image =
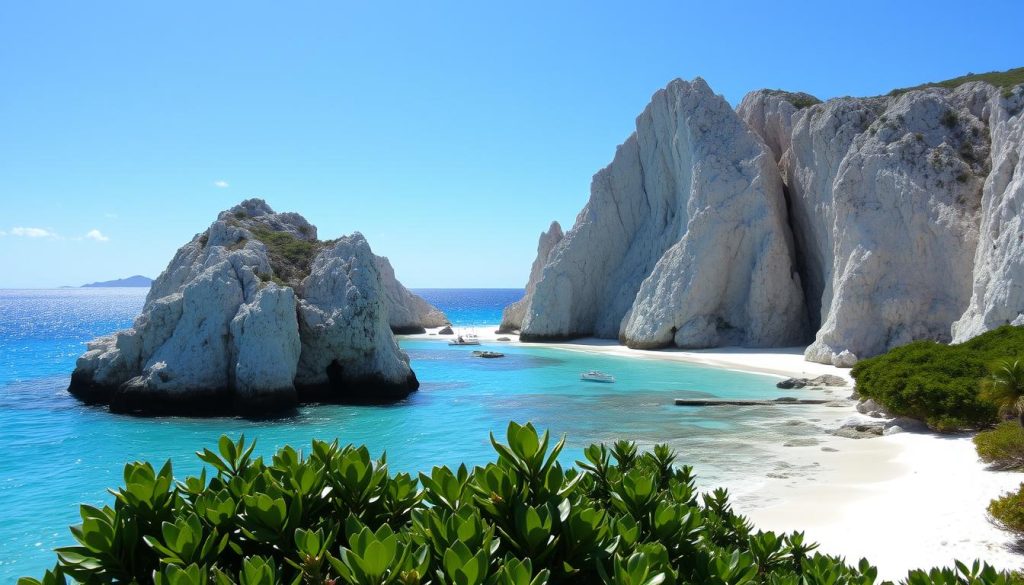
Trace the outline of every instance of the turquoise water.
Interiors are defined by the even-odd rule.
[[[110,414],[103,409],[80,405],[65,392],[68,376],[87,339],[128,325],[141,306],[145,291],[126,289],[79,289],[48,291],[0,291],[0,452],[0,583],[12,583],[18,575],[36,574],[53,563],[52,547],[71,543],[67,525],[76,522],[78,502],[108,503],[107,488],[118,485],[123,464],[130,460],[173,460],[178,474],[199,471],[193,451],[213,444],[222,433],[257,438],[259,452],[266,454],[285,444],[306,446],[313,437],[367,444],[376,454],[386,450],[393,469],[418,471],[436,464],[483,463],[492,458],[487,432],[501,433],[509,420],[526,421],[570,437],[564,460],[570,464],[590,442],[630,438],[645,445],[667,441],[680,450],[686,463],[694,464],[705,483],[739,486],[752,471],[770,465],[773,455],[759,446],[818,431],[797,421],[781,425],[762,409],[685,409],[672,406],[672,397],[701,396],[772,398],[779,396],[772,377],[666,362],[610,357],[552,348],[493,344],[508,356],[498,360],[473,359],[470,348],[450,347],[436,339],[402,339],[422,386],[409,399],[397,405],[378,407],[319,406],[303,408],[295,418],[272,422],[235,419],[140,419]],[[476,299],[466,318],[435,299],[458,325],[484,324],[486,299]],[[619,381],[614,386],[579,382],[579,372],[596,368],[614,373]],[[495,292],[479,292],[445,296],[464,299],[477,294],[493,300]]]

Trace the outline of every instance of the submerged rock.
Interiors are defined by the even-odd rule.
[[[93,340],[77,362],[68,391],[85,402],[109,404],[111,411],[146,414],[276,413],[293,407],[300,401],[381,402],[402,398],[419,387],[405,354],[400,351],[389,328],[385,293],[376,258],[361,233],[327,242],[316,240],[316,228],[295,213],[275,213],[263,200],[251,199],[221,214],[207,230],[179,249],[165,271],[155,280],[141,312],[130,329]]]

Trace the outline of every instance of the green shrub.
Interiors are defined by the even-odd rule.
[[[1002,326],[959,345],[949,345],[928,341],[918,341],[894,349],[882,355],[860,361],[851,372],[856,381],[857,391],[861,396],[874,399],[895,415],[911,417],[926,421],[932,428],[944,431],[986,427],[997,421],[998,406],[980,396],[980,381],[988,375],[990,366],[1002,359],[1024,355],[1024,327]]]
[[[898,95],[908,91],[930,87],[941,87],[952,89],[969,82],[981,81],[986,82],[996,87],[1011,89],[1016,86],[1024,83],[1024,66],[999,72],[990,72],[978,74],[971,73],[955,78],[947,80],[922,84],[914,87],[895,89],[888,95]]]
[[[249,231],[260,241],[264,244],[267,250],[268,258],[276,276],[287,282],[296,284],[308,275],[313,261],[316,255],[324,246],[323,242],[300,239],[289,233],[275,231],[263,228],[249,227]]]
[[[1024,537],[1024,483],[1017,492],[1009,492],[991,501],[988,507],[988,511],[993,521],[1002,528],[1015,534],[1019,537]]]
[[[129,463],[112,507],[81,506],[82,524],[71,528],[77,545],[57,549],[57,566],[40,581],[24,577],[19,585],[64,583],[67,577],[85,583],[123,583],[185,585],[361,584],[514,585],[574,584],[637,585],[682,584],[873,585],[878,572],[865,559],[851,567],[840,558],[822,555],[799,533],[754,532],[746,519],[732,511],[726,490],[697,493],[691,468],[675,466],[675,454],[664,445],[642,454],[629,442],[587,447],[577,469],[564,469],[557,460],[565,439],[549,449],[549,434],[538,435],[532,425],[509,424],[505,445],[490,437],[498,460],[475,469],[436,467],[416,478],[404,473],[390,474],[385,457],[373,460],[366,448],[314,441],[308,455],[285,446],[268,461],[253,457],[254,445],[221,437],[217,453],[208,449],[197,454],[209,466],[198,476],[174,482],[170,461],[158,470],[148,463]],[[909,575],[911,583],[1022,583],[984,564]]]
[[[982,461],[998,469],[1016,469],[1024,467],[1024,428],[1016,421],[1007,421],[998,425],[994,429],[978,433],[973,439],[979,456]]]
[[[798,110],[822,103],[821,100],[813,96],[806,94],[793,94],[789,97],[788,101]]]

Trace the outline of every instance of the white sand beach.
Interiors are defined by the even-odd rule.
[[[953,559],[968,560],[979,558],[1004,570],[1024,568],[1024,556],[1010,550],[1011,537],[990,523],[985,512],[989,500],[1024,483],[1024,473],[990,471],[979,461],[969,436],[901,433],[871,439],[854,440],[824,434],[817,445],[802,447],[774,447],[795,467],[815,469],[811,475],[766,477],[752,490],[748,487],[735,506],[760,529],[779,531],[801,530],[826,553],[843,556],[853,563],[865,556],[879,568],[880,578],[900,580],[909,569],[951,565]],[[766,349],[718,348],[711,350],[631,350],[610,340],[586,339],[543,346],[643,359],[674,360],[786,377],[810,377],[832,373],[850,380],[849,370],[803,361],[803,348]],[[800,412],[837,427],[846,419],[861,417],[851,399],[849,408],[810,407]],[[517,336],[494,334],[496,326],[477,326],[473,331],[485,342],[508,336],[510,343],[518,343]],[[447,340],[427,333],[416,338]],[[456,328],[457,334],[470,331]]]

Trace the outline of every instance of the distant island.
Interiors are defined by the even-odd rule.
[[[82,285],[82,288],[117,287],[151,287],[153,279],[140,275],[134,275],[125,278],[107,281],[96,282]]]

